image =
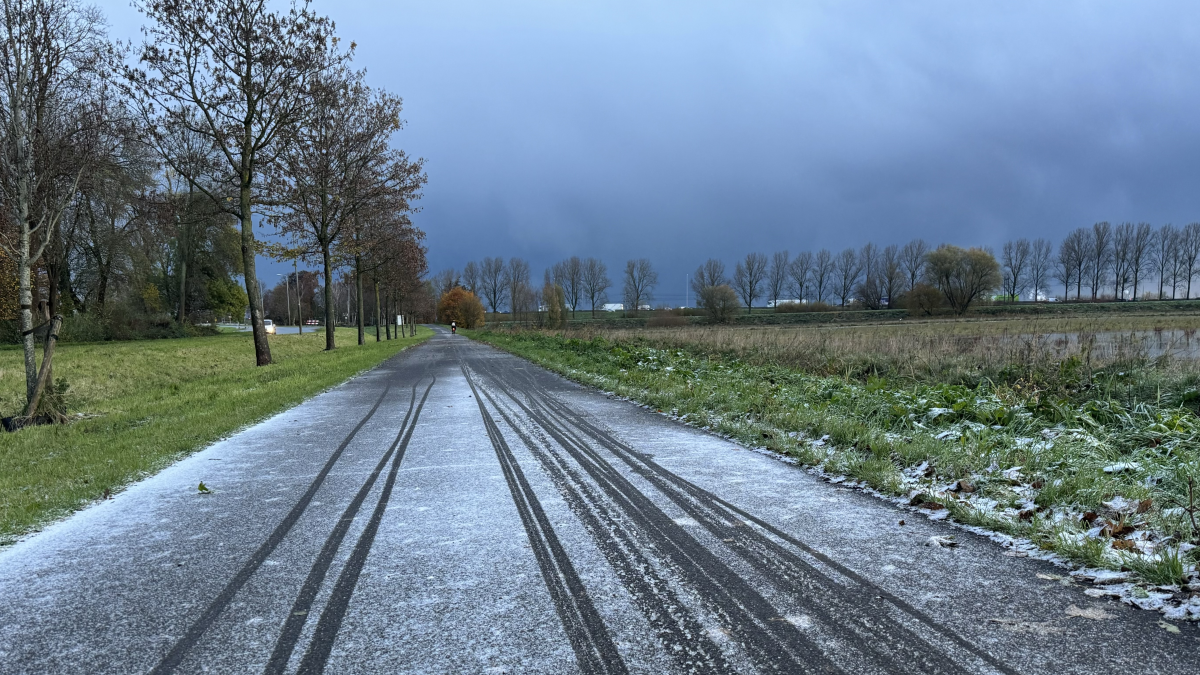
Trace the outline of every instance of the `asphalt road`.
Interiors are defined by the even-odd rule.
[[[1159,615],[1088,597],[1048,563],[1010,557],[989,541],[812,477],[799,469],[569,382],[506,354],[444,332],[359,378],[206,449],[106,501],[0,553],[0,673],[725,673],[1200,673],[1200,634],[1194,625],[1165,625]],[[955,548],[929,546],[930,536],[954,534]]]

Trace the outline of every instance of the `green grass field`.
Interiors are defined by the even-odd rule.
[[[0,433],[0,544],[8,543],[55,518],[61,517],[243,427],[292,406],[367,369],[432,335],[428,328],[418,328],[417,337],[376,343],[372,336],[364,347],[356,346],[354,329],[337,329],[338,350],[324,352],[324,332],[270,337],[274,365],[255,368],[251,336],[246,332],[199,338],[61,345],[56,352],[53,372],[68,383],[68,412],[81,417],[68,425],[28,428],[12,434]],[[9,415],[20,411],[24,381],[20,349],[0,349],[0,410]]]

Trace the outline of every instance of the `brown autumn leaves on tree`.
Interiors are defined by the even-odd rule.
[[[469,329],[480,327],[484,325],[484,310],[482,302],[474,294],[460,286],[455,286],[440,297],[437,313],[439,323],[446,324],[454,322],[463,327]]]

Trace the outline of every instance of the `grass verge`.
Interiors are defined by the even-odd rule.
[[[763,355],[712,349],[712,344],[659,336],[578,339],[545,333],[482,331],[472,336],[584,383],[617,393],[752,446],[767,448],[931,510],[948,513],[965,523],[1029,539],[1041,548],[1088,565],[1127,571],[1154,585],[1200,585],[1195,569],[1200,517],[1200,418],[1186,405],[1195,402],[1196,380],[1193,370],[1166,371],[1159,365],[1126,363],[1127,370],[1112,372],[1089,367],[1074,354],[1052,365],[1039,359],[1033,384],[1026,369],[1008,372],[998,363],[994,379],[977,372],[970,384],[936,381],[937,368],[908,380],[870,374],[903,369],[867,368],[837,376],[802,358],[782,366]],[[1146,397],[1147,381],[1155,383],[1155,398]]]
[[[80,415],[72,424],[29,428],[13,434],[0,434],[0,544],[5,544],[163,467],[246,425],[268,417],[381,362],[432,335],[430,329],[418,328],[417,337],[356,346],[354,329],[338,329],[339,349],[324,352],[324,332],[270,337],[273,365],[254,368],[252,339],[248,332],[172,340],[60,345],[55,356],[55,376],[69,384],[66,395],[70,412]],[[19,349],[0,349],[0,409],[11,414],[19,408],[25,378]]]

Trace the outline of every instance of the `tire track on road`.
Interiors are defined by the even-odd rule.
[[[373,513],[336,582],[330,597],[321,615],[308,648],[296,672],[301,675],[316,675],[323,672],[341,625],[387,506],[404,456],[428,396],[437,379],[435,376],[426,389],[420,403],[416,408],[411,423],[392,446],[395,453],[388,475]]]
[[[610,509],[605,507],[604,501],[567,461],[553,453],[553,449],[540,447],[485,389],[481,389],[487,399],[545,469],[571,509],[580,519],[650,625],[667,651],[686,672],[736,673],[720,650],[707,635],[704,628],[640,549],[654,544],[637,541],[637,532],[631,529]]]
[[[963,668],[952,663],[936,648],[901,624],[883,614],[871,598],[883,599],[898,610],[1002,674],[1017,675],[1011,667],[939,624],[919,610],[849,569],[776,527],[673,473],[592,423],[584,416],[558,400],[528,374],[523,373],[535,393],[521,392],[545,406],[553,407],[559,415],[621,460],[636,473],[648,481],[746,561],[785,590],[791,589],[800,601],[809,600],[794,588],[798,583],[823,595],[822,601],[835,605],[835,612],[820,612],[839,626],[859,635],[864,641],[860,643],[890,662],[895,671],[936,672],[963,672]],[[858,594],[831,579],[810,563],[765,535],[764,531],[810,556],[859,587]],[[812,602],[804,602],[809,608],[819,608]]]
[[[235,596],[280,544],[302,515],[348,445],[367,422],[373,417],[391,388],[389,382],[370,410],[345,438],[331,455],[303,495],[268,537],[243,565],[206,609],[156,666],[150,671],[151,675],[166,675],[175,671],[189,651],[228,606]]]
[[[284,673],[289,660],[306,622],[309,612],[335,556],[367,496],[394,453],[409,424],[416,402],[417,383],[413,382],[409,406],[395,440],[345,510],[327,539],[303,584],[299,593],[289,612],[283,628],[264,671],[265,675],[279,675]]]
[[[548,433],[592,479],[611,502],[615,505],[650,538],[670,562],[686,584],[699,593],[727,630],[739,639],[743,648],[758,668],[774,672],[803,673],[841,673],[841,669],[826,657],[822,649],[792,624],[784,619],[774,607],[744,580],[665,513],[651,500],[589,447],[566,436],[557,425],[527,405],[494,373],[488,373],[490,379],[538,425]]]
[[[466,369],[459,363],[478,405],[490,440],[496,453],[540,569],[583,674],[627,674],[627,669],[588,593],[550,524],[539,501],[520,468]]]

